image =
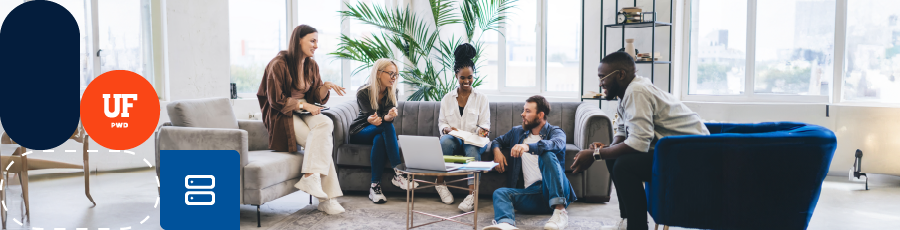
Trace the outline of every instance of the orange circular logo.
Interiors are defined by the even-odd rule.
[[[125,150],[134,148],[143,143],[151,136],[159,121],[160,107],[157,95],[152,85],[141,76],[133,72],[124,70],[115,70],[104,73],[91,82],[82,95],[80,111],[83,126],[88,135],[101,146],[114,150]]]

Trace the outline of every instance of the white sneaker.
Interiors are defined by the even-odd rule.
[[[392,180],[392,184],[402,189],[407,190],[409,181],[407,178],[399,174],[395,174],[395,175]],[[412,188],[414,189],[418,187],[418,183],[414,182],[412,182]]]
[[[337,200],[333,198],[331,199],[319,199],[318,210],[322,211],[330,215],[340,214],[341,213],[345,212],[345,209],[336,201]]]
[[[442,202],[446,204],[451,204],[455,201],[453,196],[446,185],[436,185],[435,188],[437,191],[439,195]]]
[[[546,230],[561,230],[566,228],[568,224],[568,219],[567,212],[568,211],[564,210],[555,209],[552,216],[551,217],[545,225],[544,228]]]
[[[468,212],[474,210],[474,196],[473,194],[469,194],[460,204],[458,207],[461,211],[466,212]]]
[[[618,223],[617,226],[617,230],[627,230],[627,220],[626,218],[622,218]]]
[[[377,203],[379,204],[384,203],[387,201],[385,196],[383,194],[381,188],[380,183],[374,184],[376,183],[373,183],[369,191],[370,191],[369,198],[372,202]]]
[[[504,223],[497,224],[497,222],[496,221],[492,221],[493,223],[493,225],[483,228],[482,230],[519,230],[516,227],[504,222]]]
[[[300,181],[294,185],[298,189],[307,193],[317,198],[323,198],[321,199],[328,198],[326,194],[323,190],[320,175],[321,174],[315,173],[307,177],[302,177]]]

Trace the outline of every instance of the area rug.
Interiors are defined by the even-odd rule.
[[[294,213],[271,227],[272,230],[283,230],[306,229],[314,230],[325,229],[349,229],[372,230],[405,229],[406,209],[405,200],[394,199],[386,205],[373,204],[364,198],[344,198],[338,199],[347,212],[336,215],[328,215],[316,209],[316,204],[310,205]],[[613,226],[619,219],[605,218],[593,216],[578,216],[570,213],[568,229],[599,229],[603,226]],[[447,205],[431,200],[421,201],[417,200],[415,209],[443,216],[451,216],[461,213],[456,207],[461,199],[451,205]],[[536,215],[516,214],[517,228],[524,229],[541,229],[551,215]],[[493,218],[493,209],[489,200],[485,199],[479,203],[478,229],[491,225]],[[471,227],[448,221],[438,223],[432,224],[417,229],[433,230],[438,229],[471,229]],[[417,214],[414,218],[416,226],[439,219]],[[456,219],[463,222],[472,223],[472,214]]]

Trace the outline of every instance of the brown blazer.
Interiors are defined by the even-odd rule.
[[[280,52],[277,56],[270,61],[265,70],[257,95],[262,114],[262,119],[267,129],[269,136],[269,149],[281,152],[297,152],[297,142],[295,139],[292,115],[293,117],[293,111],[298,109],[300,102],[291,97],[291,88],[294,84],[285,56],[285,52]],[[305,76],[313,77],[313,82],[306,93],[305,98],[308,103],[316,103],[325,104],[330,97],[330,93],[326,93],[324,97],[320,96],[319,92],[324,84],[318,71],[317,63],[311,58],[307,58],[304,65],[307,66]]]

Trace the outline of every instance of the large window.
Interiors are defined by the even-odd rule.
[[[554,0],[552,4],[548,4],[547,34],[546,65],[546,91],[557,91],[572,92],[579,91],[581,74],[580,71],[581,49],[580,45],[582,36],[579,23],[573,23],[581,20],[581,15],[573,12],[581,12],[582,0]]]
[[[322,1],[304,0],[229,0],[231,67],[231,81],[236,84],[239,95],[247,97],[256,92],[266,64],[280,50],[286,49],[292,25],[306,24],[315,27],[319,32],[319,42],[315,57],[324,81],[330,81],[343,86],[350,90],[354,90],[367,83],[371,70],[359,69],[364,63],[338,59],[328,54],[337,50],[342,33],[356,39],[382,33],[381,29],[353,19],[344,20],[337,11],[346,10],[344,4],[355,6],[362,3],[383,8],[403,7],[407,4],[421,16],[430,16],[428,1],[360,0]],[[580,24],[582,0],[519,0],[509,13],[500,30],[476,34],[476,39],[480,38],[483,47],[479,63],[477,76],[483,78],[479,90],[496,93],[538,93],[551,92],[558,95],[574,96],[579,89],[581,50],[581,28]],[[463,27],[442,30],[442,36],[463,36]],[[292,20],[288,25],[284,24],[286,18]],[[456,10],[463,1],[457,1]],[[407,86],[401,83],[401,92]],[[310,11],[311,5],[315,10]]]
[[[787,102],[855,102],[900,103],[900,35],[900,1],[881,0],[692,0],[690,9],[690,61],[689,72],[683,97],[689,100],[760,101]]]
[[[286,30],[286,5],[284,0],[229,0],[229,27],[231,71],[231,81],[236,84],[237,92],[244,95],[256,93],[268,62],[277,55],[279,51],[287,49],[287,42],[290,32]]]
[[[827,102],[833,76],[835,13],[836,0],[750,0],[692,0],[692,7],[690,76],[687,91],[689,95],[737,95],[748,100],[784,95],[819,96],[815,97],[793,97],[803,101]]]
[[[846,49],[844,69],[845,70],[842,88],[843,94],[842,99],[848,101],[860,101],[894,103],[900,103],[900,1],[890,0],[854,0],[848,1],[847,14]]]
[[[152,69],[152,46],[150,42],[149,29],[150,13],[149,8],[150,0],[97,0],[93,2],[88,0],[53,0],[58,4],[68,10],[75,20],[79,28],[80,33],[79,50],[80,87],[82,92],[91,82],[95,78],[101,74],[113,70],[128,70],[140,74],[150,82],[154,83],[154,75],[150,69]],[[22,0],[0,1],[0,26],[11,11],[26,1]],[[97,19],[97,28],[91,21]]]

